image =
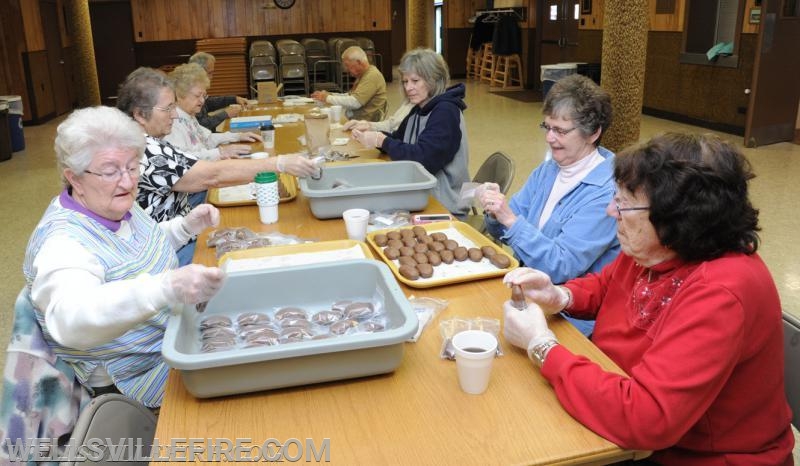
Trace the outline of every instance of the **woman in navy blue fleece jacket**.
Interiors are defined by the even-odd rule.
[[[397,130],[391,133],[353,130],[353,137],[368,147],[376,147],[389,155],[392,160],[412,160],[420,163],[437,178],[437,184],[433,189],[434,196],[453,214],[462,218],[467,214],[468,205],[459,205],[459,197],[462,184],[469,181],[468,166],[468,149],[465,122],[463,118],[465,87],[462,83],[448,88],[449,70],[443,58],[433,50],[420,48],[408,52],[402,57],[399,68],[406,97],[414,106]]]

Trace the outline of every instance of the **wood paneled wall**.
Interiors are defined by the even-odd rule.
[[[599,30],[603,29],[604,13],[605,9],[604,0],[592,0],[591,14],[581,14],[581,22],[578,29],[587,30]]]
[[[276,9],[271,0],[131,0],[135,40],[139,42],[253,36],[364,31],[389,31],[391,18],[390,0],[300,0],[289,10]]]

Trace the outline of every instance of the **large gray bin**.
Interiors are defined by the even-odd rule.
[[[401,362],[404,342],[416,333],[418,322],[415,312],[386,265],[379,261],[363,259],[274,269],[231,273],[220,291],[208,303],[203,314],[188,308],[169,318],[161,351],[168,365],[179,370],[188,391],[198,398],[213,397],[394,372]],[[277,308],[287,306],[301,307],[310,311],[319,311],[342,299],[364,300],[380,296],[387,321],[385,330],[373,333],[360,333],[324,339],[207,353],[201,353],[198,329],[200,321],[209,315],[222,314],[232,318],[243,312],[270,312]]]
[[[372,211],[401,210],[415,211],[422,210],[427,206],[431,188],[436,185],[436,178],[417,162],[411,161],[394,161],[374,163],[358,163],[324,167],[322,179],[301,178],[299,184],[301,190],[309,202],[313,215],[319,219],[340,218],[345,210],[352,208],[363,208]]]

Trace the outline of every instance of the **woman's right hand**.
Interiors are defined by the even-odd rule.
[[[565,291],[559,287],[555,286],[548,275],[541,271],[526,267],[521,267],[511,271],[504,276],[503,281],[507,286],[518,285],[522,287],[525,296],[537,304],[547,316],[558,313],[566,307],[570,298]]]
[[[316,176],[319,172],[319,167],[310,159],[301,155],[291,154],[285,154],[277,156],[277,170],[282,173],[287,173],[299,177],[303,177]]]
[[[220,159],[224,159],[239,158],[240,155],[247,154],[251,153],[251,148],[249,145],[241,144],[227,144],[229,145],[219,146]]]
[[[506,196],[499,190],[499,186],[494,190],[495,183],[486,183],[485,186],[476,193],[481,206],[484,211],[492,215],[502,224],[508,229],[513,225],[517,218],[506,201]]]
[[[185,266],[171,271],[167,273],[165,283],[167,295],[175,302],[192,305],[208,301],[223,285],[226,275],[219,267],[208,267],[197,264],[190,264]]]
[[[348,120],[343,126],[343,130],[347,131],[355,129],[361,131],[367,131],[371,129],[370,123],[365,120]]]

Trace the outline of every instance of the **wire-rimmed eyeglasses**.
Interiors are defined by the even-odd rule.
[[[540,130],[541,129],[546,133],[552,130],[554,132],[559,136],[564,136],[577,129],[577,127],[573,127],[569,129],[565,129],[555,126],[551,126],[544,122],[539,125]]]
[[[171,113],[175,111],[176,111],[177,106],[174,102],[167,106],[168,107],[154,106],[151,108],[155,109],[160,110],[167,113]]]
[[[621,218],[622,212],[629,211],[638,211],[649,210],[651,206],[646,206],[624,207],[620,207],[618,201],[614,200],[614,205],[618,214]]]
[[[129,168],[112,170],[100,172],[95,172],[88,170],[84,170],[84,174],[85,173],[91,174],[97,176],[102,180],[109,183],[116,183],[120,181],[124,175],[124,173],[128,175],[130,179],[134,179],[139,176],[139,166]]]

